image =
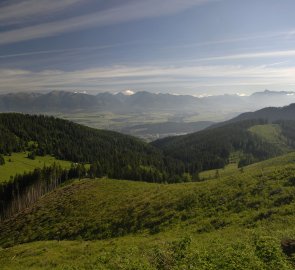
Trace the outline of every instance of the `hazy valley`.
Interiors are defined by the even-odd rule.
[[[45,94],[27,93],[5,94],[0,96],[0,111],[5,112],[16,112],[51,115],[95,128],[112,130],[136,136],[150,141],[169,136],[181,135],[198,131],[208,127],[215,122],[228,120],[244,112],[253,111],[266,107],[279,106],[286,106],[295,101],[295,93],[283,91],[279,92],[265,90],[264,92],[257,92],[249,96],[230,95],[210,96],[201,98],[187,95],[157,94],[148,92],[140,92],[130,95],[122,93],[113,94],[109,93],[104,93],[93,95],[82,93],[55,91]]]

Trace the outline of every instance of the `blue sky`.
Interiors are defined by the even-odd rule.
[[[248,94],[266,89],[277,90],[295,90],[295,0],[126,0],[8,0],[0,2],[0,92],[67,90],[74,91],[86,91],[90,93],[109,91],[114,92],[130,89],[137,91],[145,90],[155,92],[201,95],[207,94],[240,93]]]

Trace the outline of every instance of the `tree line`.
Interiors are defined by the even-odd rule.
[[[143,180],[159,182],[163,182],[167,181],[171,182],[180,181],[182,176],[185,171],[183,162],[163,155],[162,151],[134,137],[115,132],[90,128],[64,120],[46,116],[27,115],[14,113],[0,114],[0,154],[10,154],[13,152],[30,151],[28,157],[33,159],[37,156],[52,155],[58,159],[81,163],[95,163],[100,174],[107,175],[114,178],[125,178],[135,180]]]
[[[236,123],[229,124],[225,126],[208,129],[195,133],[182,136],[166,138],[153,142],[153,145],[163,150],[164,154],[181,161],[184,163],[186,172],[193,174],[201,171],[222,168],[229,163],[230,153],[237,151],[243,153],[244,157],[241,161],[240,165],[243,166],[281,154],[281,150],[275,146],[262,139],[248,130],[251,126],[258,125],[267,124],[266,120],[248,120]]]
[[[241,151],[245,157],[240,160],[239,166],[244,166],[254,162],[274,156],[280,153],[279,149],[263,140],[248,130],[252,125],[267,124],[265,120],[249,120],[199,132],[183,136],[162,139],[149,144],[130,136],[110,131],[98,130],[79,125],[68,121],[45,116],[39,116],[11,113],[9,114],[0,114],[0,165],[5,163],[3,155],[8,155],[14,152],[29,151],[28,157],[33,159],[38,156],[51,155],[59,159],[72,161],[73,165],[70,170],[66,170],[57,165],[47,168],[36,169],[32,172],[16,176],[0,186],[0,208],[2,217],[8,216],[29,205],[39,197],[69,179],[85,177],[106,177],[118,179],[127,179],[140,181],[173,183],[198,180],[198,173],[205,170],[222,168],[229,163],[230,152]],[[288,140],[289,144],[295,146],[295,121],[281,121],[282,133]],[[82,164],[91,164],[88,170]]]
[[[33,204],[38,198],[51,191],[69,179],[80,178],[88,176],[88,172],[83,164],[72,164],[71,169],[63,169],[59,164],[55,163],[52,166],[34,169],[34,171],[25,173],[21,175],[19,174],[13,177],[8,182],[0,184],[0,221],[10,217]]]

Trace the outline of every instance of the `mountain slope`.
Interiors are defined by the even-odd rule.
[[[7,246],[34,241],[57,239],[76,239],[76,241],[42,242],[31,243],[0,250],[0,263],[7,269],[16,269],[22,262],[22,269],[30,269],[33,264],[36,269],[64,268],[95,269],[167,269],[217,269],[246,269],[273,270],[280,269],[289,270],[293,269],[294,258],[285,256],[280,247],[282,240],[295,236],[294,225],[294,214],[295,192],[294,184],[295,170],[294,164],[295,154],[291,154],[246,167],[243,172],[235,172],[231,175],[210,181],[194,183],[165,185],[103,179],[75,181],[43,197],[33,206],[0,225],[0,242],[2,246]],[[107,239],[102,241],[91,241],[83,242],[83,240]]]
[[[228,121],[221,123],[220,123],[215,126],[220,126],[228,123],[232,123],[241,121],[245,120],[260,119],[266,120],[269,122],[273,122],[281,120],[295,120],[295,104],[290,104],[290,105],[282,107],[272,107],[264,108],[260,110],[253,112],[249,112],[241,114],[238,116]]]
[[[283,134],[282,127],[278,124],[268,124],[264,125],[260,125],[252,126],[249,130],[249,131],[258,136],[264,140],[268,142],[275,147],[281,149],[285,152],[286,152],[292,149],[291,148],[288,144],[288,140]]]
[[[102,174],[111,176],[117,178],[128,177],[126,178],[141,180],[144,174],[148,175],[155,174],[151,179],[163,181],[182,167],[181,163],[171,159],[167,159],[159,150],[148,144],[140,140],[130,136],[110,131],[98,130],[79,125],[71,122],[51,117],[16,114],[0,114],[0,153],[6,154],[23,151],[28,149],[38,155],[44,155],[49,154],[59,159],[77,162],[91,163],[96,162],[100,168]]]
[[[254,226],[260,213],[269,211],[273,212],[275,221],[280,222],[279,213],[283,213],[295,203],[295,191],[293,178],[295,174],[295,153],[245,167],[243,173],[238,171],[217,180],[194,183],[168,185],[104,179],[75,181],[44,196],[37,203],[14,217],[3,222],[0,226],[0,244],[4,245],[28,242],[39,240],[71,240],[81,237],[86,240],[101,239],[120,236],[136,232],[147,232],[153,233],[168,229],[182,221],[188,227],[194,219],[194,227],[197,232],[202,233],[233,225],[231,218],[238,214],[235,225],[239,224],[241,227],[249,225]],[[261,182],[261,172],[264,176],[263,188],[259,190],[258,186]],[[261,218],[265,223],[273,222],[273,219]],[[214,225],[209,223],[219,218],[219,223]],[[280,192],[273,192],[280,187]],[[256,206],[251,205],[254,201]]]
[[[38,156],[33,159],[28,158],[29,152],[22,152],[20,153],[13,153],[8,156],[4,156],[5,164],[0,166],[0,186],[4,182],[9,181],[11,177],[13,177],[18,174],[22,174],[26,172],[32,171],[36,168],[40,168],[40,167],[53,165],[55,163],[60,164],[64,168],[71,168],[71,162],[63,160],[59,160],[49,155],[45,156]]]
[[[229,163],[229,160],[231,153],[239,151],[245,160],[244,164],[248,164],[274,156],[283,153],[286,149],[275,145],[254,133],[248,130],[253,126],[267,124],[260,120],[249,120],[230,124],[219,127],[211,128],[198,132],[182,136],[170,137],[155,141],[151,144],[163,150],[165,154],[180,160],[185,163],[187,171],[193,173],[206,170],[222,168]],[[293,122],[290,126],[295,126]]]

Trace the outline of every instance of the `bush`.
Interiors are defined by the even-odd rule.
[[[27,154],[29,155],[27,157],[30,159],[35,160],[36,155],[34,151],[31,152]]]
[[[1,154],[0,157],[0,165],[4,165],[5,164],[5,160],[3,156]]]
[[[284,256],[276,240],[271,237],[257,237],[254,242],[255,244],[255,253],[258,258],[263,262],[264,262],[268,269],[289,269],[288,265],[285,260]]]

